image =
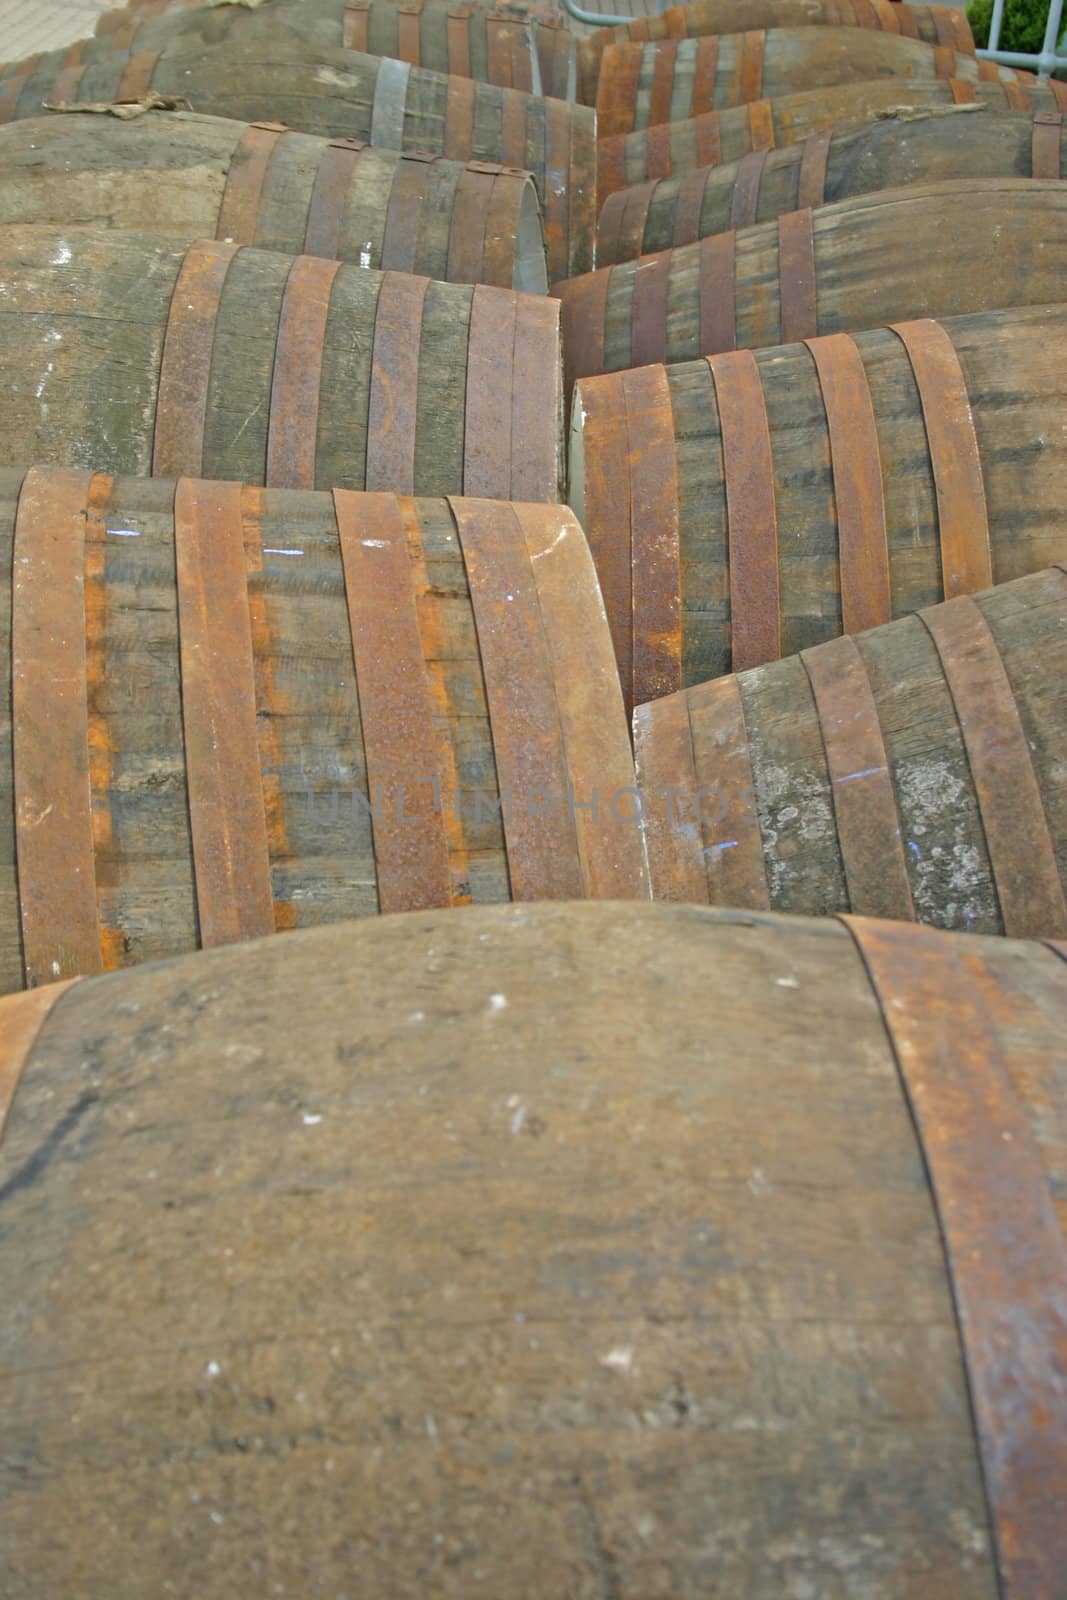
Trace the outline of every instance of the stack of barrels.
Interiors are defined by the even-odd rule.
[[[10,1600],[140,1600],[149,1595],[584,1600],[1064,1600],[1067,1565],[1067,184],[1061,179],[1065,86],[980,57],[961,10],[889,0],[707,0],[619,20],[614,0],[133,0],[73,47],[0,67],[0,1366],[7,1379],[0,1559]]]

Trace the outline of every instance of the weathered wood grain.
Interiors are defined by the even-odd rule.
[[[859,1573],[868,1600],[994,1600],[998,1587],[960,1340],[934,1198],[878,999],[848,931],[837,922],[723,914],[704,907],[540,906],[414,916],[300,933],[76,985],[46,1019],[21,1078],[2,1152],[5,1440],[12,1471],[0,1521],[0,1546],[13,1596],[126,1600],[194,1582],[205,1600],[248,1590],[345,1593],[358,1563],[360,1594],[385,1597],[428,1588],[442,1596],[640,1595],[646,1600],[846,1594]],[[926,1017],[918,1052],[932,1070],[958,1030],[978,1030],[1026,1149],[1062,1211],[1067,1162],[1064,964],[1043,946],[908,930],[917,972],[940,976],[946,1001]],[[982,1254],[1023,1244],[1001,1226]]]

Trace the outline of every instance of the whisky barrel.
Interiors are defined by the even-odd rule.
[[[314,48],[293,36],[291,44],[232,50],[223,45],[192,51],[98,53],[93,59],[81,59],[79,46],[6,67],[0,74],[0,123],[39,115],[45,109],[74,104],[104,105],[151,94],[186,98],[198,112],[250,123],[266,120],[328,139],[356,139],[411,154],[438,154],[455,161],[485,161],[531,171],[542,204],[551,279],[591,268],[595,230],[595,115],[590,108],[452,77],[351,51]]]
[[[483,163],[463,163],[375,148],[357,141],[330,141],[263,124],[247,124],[190,113],[155,113],[133,120],[77,115],[32,119],[0,127],[0,223],[84,225],[152,231],[189,242],[212,236],[266,249],[338,259],[378,270],[412,271],[441,281],[489,284],[536,293],[547,291],[547,267],[538,195],[529,174]]]
[[[13,380],[0,396],[0,463],[13,467],[31,461],[137,474],[209,476],[294,488],[369,488],[421,494],[461,493],[527,500],[555,500],[562,480],[558,308],[547,298],[479,285],[443,284],[421,277],[207,241],[188,247],[150,234],[8,227],[0,245],[0,363]]]
[[[1067,937],[1067,796],[1062,755],[1067,741],[1067,563],[974,596],[964,595],[866,632],[843,637],[735,677],[722,677],[638,708],[634,723],[654,893],[665,898],[820,914],[842,911],[1017,937]]]
[[[994,178],[917,185],[860,196],[815,210],[808,209],[610,267],[553,287],[562,302],[565,371],[568,383],[581,376],[662,362],[673,363],[737,348],[762,348],[819,334],[868,328],[924,315],[955,316],[992,308],[1051,303],[1062,299],[1067,257],[1067,188],[1061,182]]]
[[[453,0],[274,0],[253,10],[237,5],[199,8],[149,16],[142,12],[117,13],[114,27],[90,46],[90,55],[100,50],[157,51],[172,45],[207,49],[221,43],[240,48],[245,40],[252,39],[259,45],[296,36],[316,47],[352,49],[457,76],[537,94],[555,94],[574,97],[573,40],[566,30],[512,10],[457,4]],[[550,48],[544,53],[557,78],[543,83],[538,45],[544,35]]]
[[[3,1000],[0,1067],[13,1099],[0,1156],[5,1450],[13,1464],[0,1515],[0,1556],[19,1600],[111,1600],[174,1593],[339,1595],[369,1596],[665,1596],[846,1595],[860,1572],[865,1600],[1058,1600],[1067,1563],[1067,1409],[1064,1398],[1067,966],[1055,946],[873,922],[730,914],[702,907],[585,904],[479,908],[310,930]]]
[[[723,35],[609,46],[603,55],[596,102],[601,139],[805,90],[890,78],[925,81],[937,78],[1001,82],[1028,81],[1032,75],[955,51],[947,46],[931,46],[913,39],[848,28],[778,28]]]
[[[609,195],[598,221],[597,264],[603,267],[799,210],[903,185],[972,177],[1061,178],[1063,126],[1062,112],[993,112],[973,105],[881,120],[865,127],[832,129],[779,150],[760,150],[736,162],[703,168],[684,176],[652,180]]]
[[[595,104],[601,58],[605,50],[614,44],[739,33],[757,28],[772,29],[803,27],[813,25],[861,28],[905,36],[973,56],[976,47],[965,10],[943,5],[900,5],[891,0],[694,0],[613,28],[601,27],[577,43],[578,78],[581,96],[586,103]]]
[[[961,104],[982,104],[994,109],[1061,112],[1067,109],[1067,84],[1051,80],[1045,84],[963,82],[957,79],[919,82],[912,79],[905,86],[893,80],[868,81],[822,90],[809,90],[728,110],[603,139],[598,144],[598,195],[600,203],[615,190],[655,178],[682,176],[697,168],[740,159],[751,151],[786,146],[844,124],[868,124],[886,116],[916,113]]]
[[[856,335],[836,334],[760,353],[738,352],[669,368],[653,367],[582,382],[575,391],[570,459],[571,502],[585,528],[596,561],[627,700],[636,705],[733,670],[738,671],[1066,559],[1067,437],[1060,428],[1067,354],[1067,306],[1045,307],[936,321],[925,319]]]
[[[0,474],[1,617],[0,686],[12,713],[0,750],[0,989],[9,990],[280,930],[373,913],[505,900],[647,895],[628,731],[594,570],[581,529],[566,508],[525,503],[266,490],[217,481],[112,479],[108,474],[38,468]]]

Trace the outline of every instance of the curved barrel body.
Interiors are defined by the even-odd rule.
[[[390,488],[396,492],[555,500],[562,480],[557,307],[546,298],[478,285],[443,284],[405,273],[382,273],[309,256],[290,256],[211,240],[185,248],[172,241],[138,233],[10,227],[0,246],[4,315],[0,322],[0,360],[15,379],[0,400],[0,463],[15,467],[30,461],[140,474],[224,477],[290,488]]]
[[[34,1469],[14,1473],[0,1513],[0,1549],[11,1590],[29,1600],[126,1600],[196,1584],[204,1600],[257,1590],[344,1594],[358,1560],[360,1595],[516,1596],[632,1594],[671,1600],[844,1593],[859,1572],[867,1600],[1054,1600],[1067,1560],[1064,1399],[1067,964],[1053,947],[903,926],[726,914],[700,907],[536,905],[313,930],[75,985],[2,1002],[3,1079],[18,1081],[0,1154],[5,1450]]]
[[[627,699],[635,705],[732,670],[743,670],[962,594],[1012,579],[1067,558],[1062,508],[1067,490],[1067,448],[1056,420],[1064,409],[1067,307],[1059,306],[936,321],[921,320],[856,335],[836,334],[754,355],[745,351],[670,368],[652,367],[581,383],[572,416],[571,496],[597,563]]]
[[[581,530],[566,508],[464,499],[411,499],[385,494],[279,492],[221,482],[115,479],[100,473],[37,470],[2,474],[0,693],[13,712],[0,742],[0,987],[6,990],[351,916],[501,900],[648,896],[628,732],[593,566]]]
[[[835,28],[775,28],[724,35],[613,45],[603,54],[596,100],[599,137],[606,138],[804,90],[830,88],[864,79],[957,79],[964,82],[1032,82],[1032,75],[941,46],[861,29]]]
[[[1061,112],[1067,109],[1067,85],[1053,79],[1044,84],[965,82],[958,79],[910,80],[904,86],[894,80],[871,80],[820,90],[808,90],[727,110],[602,139],[598,143],[598,198],[600,205],[613,191],[652,179],[684,175],[698,168],[738,160],[750,152],[791,145],[818,132],[832,131],[845,124],[871,124],[888,115],[914,114],[961,104],[976,104],[1004,110]]]
[[[962,596],[870,631],[846,636],[735,677],[723,677],[638,708],[634,722],[654,894],[665,898],[818,914],[842,911],[1012,937],[1067,937],[1067,788],[1063,781],[1063,753],[1067,739],[1067,563],[972,596]]]
[[[439,281],[481,283],[537,293],[547,290],[547,267],[539,201],[530,175],[513,169],[401,153],[353,141],[331,141],[264,125],[246,124],[185,112],[157,113],[130,121],[85,115],[32,119],[0,127],[0,222],[141,229],[191,242],[212,237],[287,253],[317,255],[375,269],[413,272]]]
[[[599,215],[596,260],[600,268],[796,211],[904,185],[957,179],[994,177],[1060,179],[1062,168],[1063,123],[1060,111],[995,112],[974,105],[880,120],[866,127],[829,130],[779,150],[760,150],[736,162],[703,168],[682,176],[653,180],[609,195]]]

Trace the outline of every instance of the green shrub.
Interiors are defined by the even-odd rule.
[[[1048,0],[1005,0],[1001,32],[998,49],[1038,54],[1042,48],[1049,9]],[[993,8],[992,0],[975,0],[965,9],[978,48],[987,48]]]

